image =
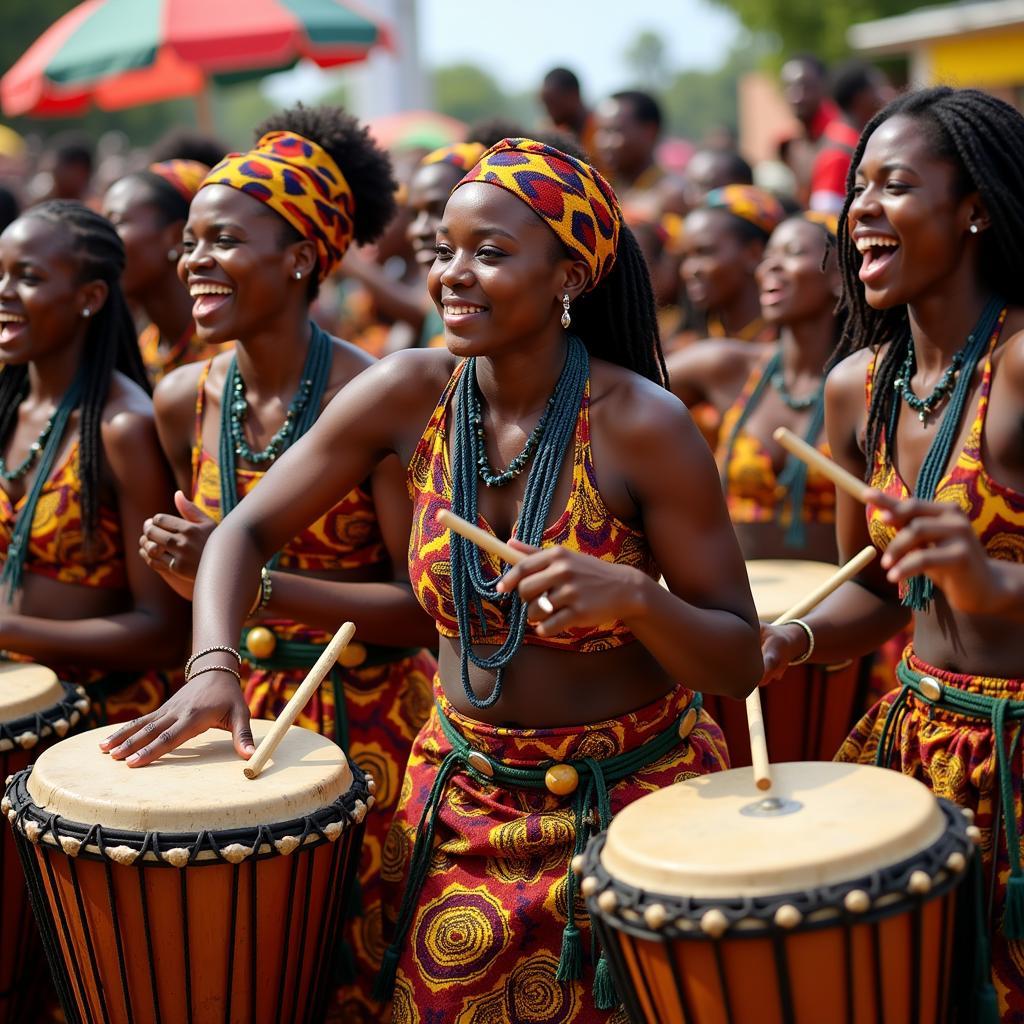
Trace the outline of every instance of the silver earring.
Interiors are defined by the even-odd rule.
[[[974,235],[978,234],[979,230],[978,225],[972,223],[969,227],[970,233]]]
[[[89,318],[91,315],[91,310],[87,308],[82,310],[81,315],[84,318]]]
[[[177,262],[179,258],[179,254],[177,250],[172,248],[167,251],[167,258],[169,262]]]
[[[564,329],[568,329],[571,324],[571,318],[569,310],[570,304],[570,300],[568,294],[564,292],[562,301],[563,311],[561,318],[561,324]]]
[[[295,280],[301,280],[303,275],[300,271],[295,271],[294,276]]]

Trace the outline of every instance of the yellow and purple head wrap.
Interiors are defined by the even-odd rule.
[[[591,270],[587,291],[603,280],[615,262],[622,216],[618,202],[612,188],[593,167],[550,146],[525,138],[509,138],[501,141],[486,151],[475,166],[455,187],[478,181],[500,186],[523,201],[541,217],[569,250],[583,260]]]
[[[207,176],[202,185],[222,184],[239,190],[263,202],[287,221],[304,238],[313,242],[317,249],[320,280],[326,278],[342,258],[353,238],[354,198],[345,177],[332,157],[317,143],[293,132],[273,131],[264,135],[253,149],[245,153],[228,154]]]
[[[198,161],[181,159],[173,159],[151,164],[147,168],[148,172],[155,175],[168,183],[189,203],[198,191],[210,170],[209,166]]]
[[[721,209],[750,224],[762,232],[767,238],[785,217],[785,211],[781,204],[771,193],[755,186],[735,184],[726,186],[710,191],[702,204],[705,209]]]
[[[465,173],[471,170],[485,153],[486,148],[483,144],[474,142],[464,142],[449,145],[436,149],[423,158],[420,163],[421,167],[437,164],[443,164],[461,171]]]

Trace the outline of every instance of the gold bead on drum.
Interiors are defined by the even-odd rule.
[[[583,896],[589,898],[596,892],[599,884],[597,878],[593,876],[586,876],[581,883],[581,891]]]
[[[966,830],[967,838],[971,840],[976,845],[980,846],[982,841],[982,834],[980,828],[974,825],[970,825]]]
[[[60,718],[53,723],[53,730],[58,736],[62,738],[66,735],[70,728],[71,723],[66,718]]]
[[[576,854],[571,861],[571,866],[572,870],[577,877],[582,877],[585,859],[583,854]]]
[[[777,926],[786,930],[790,930],[799,926],[803,919],[802,913],[793,905],[786,904],[779,907],[775,913],[774,917],[774,921]]]
[[[182,868],[189,862],[190,852],[187,848],[172,848],[163,853],[164,860],[177,868]]]
[[[852,890],[844,897],[844,907],[851,913],[858,914],[862,914],[868,911],[871,906],[871,899],[867,892],[860,890]]]
[[[494,776],[494,767],[488,758],[483,754],[477,751],[470,751],[466,758],[467,764],[480,774],[490,778]]]
[[[644,919],[646,924],[653,930],[657,931],[664,927],[668,917],[668,912],[664,905],[660,904],[652,904],[644,910]]]
[[[926,895],[930,890],[932,886],[932,880],[928,873],[922,870],[915,870],[911,874],[908,880],[907,888],[909,893],[915,895]]]
[[[618,907],[618,898],[616,894],[613,890],[609,889],[602,892],[597,898],[597,903],[599,907],[604,913],[609,914],[613,913]]]
[[[246,649],[254,657],[258,659],[269,659],[273,655],[276,648],[277,639],[273,631],[263,626],[256,626],[249,631],[246,638]]]
[[[701,918],[700,923],[701,929],[709,936],[716,939],[722,936],[728,928],[728,920],[723,912],[715,907],[705,912]]]
[[[37,745],[39,738],[38,734],[26,731],[19,735],[15,739],[17,744],[23,749],[29,749],[33,748]]]
[[[691,707],[686,711],[681,720],[678,729],[678,736],[683,740],[687,739],[697,722],[698,717],[698,713],[697,709]]]
[[[931,676],[922,676],[918,684],[921,693],[925,698],[934,703],[940,700],[942,695],[942,686],[940,682]]]
[[[567,764],[555,764],[548,768],[545,774],[545,785],[550,792],[557,796],[567,796],[571,794],[577,789],[579,782],[579,775],[575,768]]]
[[[346,668],[357,668],[363,665],[367,659],[368,653],[366,646],[360,642],[352,641],[340,653],[337,662]]]
[[[953,851],[946,860],[946,867],[951,873],[958,874],[962,873],[966,869],[967,861],[965,855],[958,851]]]

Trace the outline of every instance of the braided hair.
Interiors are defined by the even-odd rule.
[[[389,156],[370,136],[367,128],[340,108],[327,106],[309,108],[299,102],[295,107],[271,115],[254,130],[257,141],[266,133],[276,131],[290,131],[314,142],[329,154],[342,172],[352,192],[354,203],[353,228],[354,241],[360,244],[370,243],[378,238],[396,213],[397,207],[395,198],[398,187]],[[285,245],[303,240],[297,230],[281,218]],[[311,302],[319,292],[319,276],[313,273],[309,278],[308,298]]]
[[[937,87],[912,92],[891,102],[866,125],[853,156],[847,182],[847,196],[840,220],[838,252],[843,284],[842,304],[846,320],[841,339],[828,368],[864,347],[876,351],[889,345],[876,364],[865,442],[866,453],[875,452],[889,421],[895,399],[894,383],[910,342],[908,309],[903,306],[878,311],[868,304],[857,275],[862,261],[850,235],[847,216],[853,200],[853,185],[868,139],[881,124],[897,115],[916,120],[927,130],[934,154],[957,167],[956,193],[959,198],[976,189],[992,221],[980,238],[979,274],[996,293],[1012,304],[1024,304],[1024,118],[1014,107],[980,90]],[[867,473],[872,471],[869,457]]]
[[[119,284],[125,263],[124,246],[114,226],[105,218],[80,203],[64,200],[52,200],[31,208],[22,216],[39,218],[62,228],[68,233],[71,248],[80,263],[80,282],[102,280],[108,287],[107,299],[89,322],[80,370],[83,388],[80,409],[79,475],[82,482],[83,530],[87,547],[93,538],[98,518],[102,456],[100,431],[102,415],[113,373],[118,370],[150,394],[151,390],[139,350],[134,325]],[[28,367],[23,365],[6,365],[0,372],[0,447],[7,443],[17,422],[19,406],[28,393]]]

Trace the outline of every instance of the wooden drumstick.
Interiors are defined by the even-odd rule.
[[[867,546],[841,567],[813,591],[795,604],[771,623],[777,626],[806,614],[840,586],[857,575],[876,557],[875,547]],[[755,688],[746,698],[746,708],[755,784],[759,790],[771,789],[772,782],[759,689]]]
[[[810,466],[816,469],[833,482],[836,486],[862,503],[867,505],[870,489],[866,483],[858,478],[784,427],[780,427],[773,433],[773,437],[783,448]]]
[[[438,523],[469,540],[485,551],[500,558],[510,565],[514,565],[525,559],[526,554],[518,551],[488,532],[460,517],[447,509],[439,509],[435,515]]]
[[[351,622],[345,622],[336,633],[265,736],[243,769],[246,778],[252,780],[256,779],[272,756],[275,750],[337,660],[341,652],[351,641],[355,633],[355,625]]]

